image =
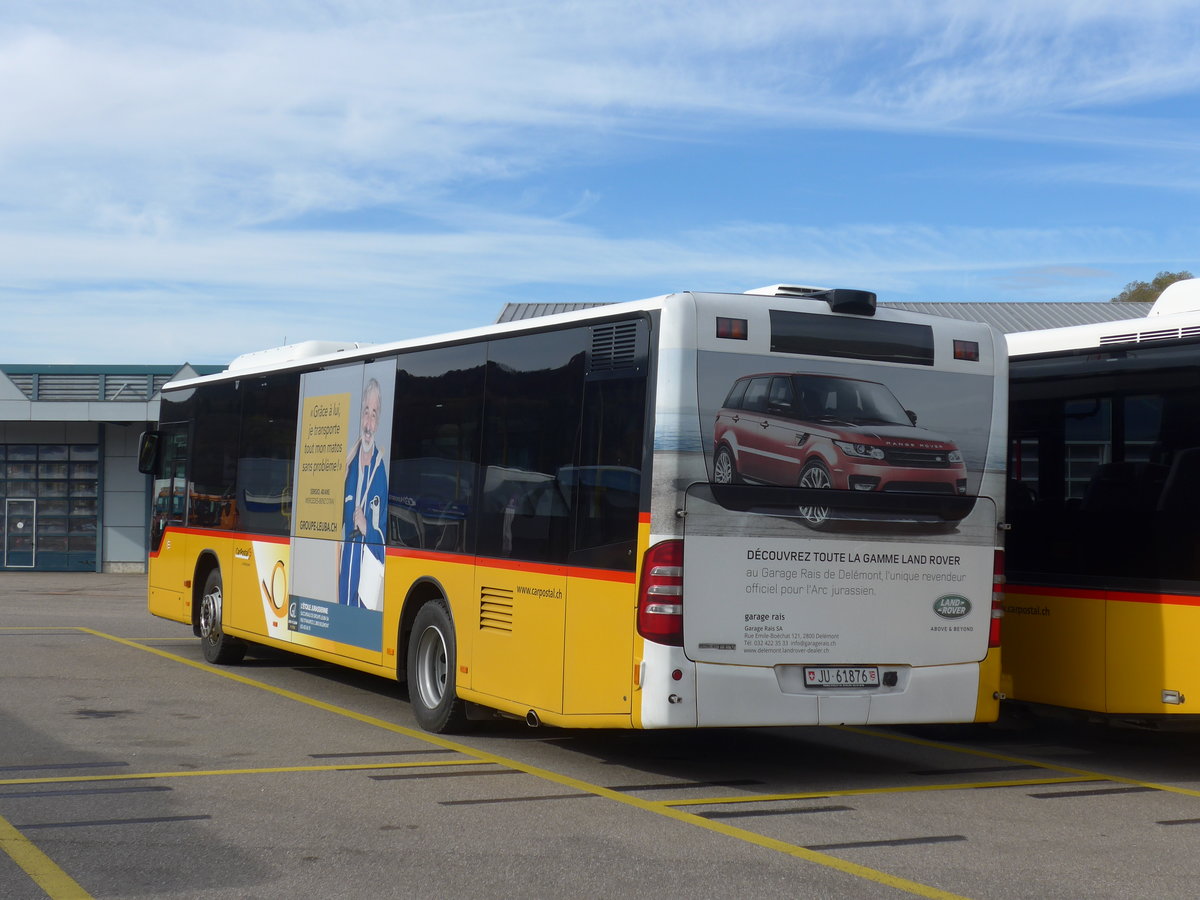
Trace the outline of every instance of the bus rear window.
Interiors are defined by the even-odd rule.
[[[771,334],[770,351],[776,352],[933,366],[934,362],[933,329],[927,325],[871,319],[770,310]]]

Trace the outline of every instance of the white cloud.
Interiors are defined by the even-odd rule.
[[[1166,239],[1137,229],[1081,228],[1070,230],[855,226],[847,227],[736,225],[647,239],[611,238],[564,221],[512,219],[508,228],[497,218],[485,229],[411,235],[316,233],[235,234],[202,238],[0,234],[0,271],[5,271],[5,305],[23,300],[21,314],[9,318],[3,362],[225,361],[244,351],[302,339],[395,340],[487,324],[508,300],[626,300],[674,290],[739,290],[789,280],[873,289],[884,299],[1106,299],[1131,264],[1149,272],[1172,267],[1196,247],[1197,229],[1182,230]],[[92,275],[93,284],[47,281],[63,260]],[[1124,247],[1121,259],[1111,257],[1112,246]]]
[[[1121,106],[1173,97],[1200,82],[1200,43],[1190,1],[1154,0],[1134,6],[1109,0],[1014,0],[1008,3],[894,0],[715,2],[532,0],[518,4],[390,2],[112,3],[44,2],[0,17],[0,178],[0,295],[10,347],[0,358],[69,356],[99,362],[138,347],[139,357],[217,359],[282,339],[331,333],[349,306],[387,325],[395,338],[487,320],[518,291],[612,291],[618,298],[687,287],[742,288],[793,277],[909,293],[942,285],[948,295],[970,272],[991,286],[1003,270],[1070,263],[1097,267],[1117,252],[1134,263],[1168,260],[1192,252],[1186,239],[1117,228],[953,228],[933,223],[797,227],[772,208],[761,225],[690,221],[652,240],[588,226],[589,214],[603,205],[603,188],[582,187],[554,216],[517,215],[475,199],[478,187],[508,180],[538,194],[537,174],[640,157],[653,142],[721,140],[736,157],[739,140],[800,140],[817,129],[854,129],[877,139],[899,132],[1094,144],[1130,155],[1061,169],[1064,178],[1100,183],[1197,183],[1195,164],[1181,157],[1148,161],[1144,155],[1195,147],[1198,129],[1189,121],[1160,124],[1147,114],[1132,127]],[[128,333],[97,341],[107,328]]]

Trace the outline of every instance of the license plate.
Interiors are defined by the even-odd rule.
[[[806,686],[816,688],[834,688],[879,687],[878,667],[822,666],[806,666],[804,670],[804,678]]]

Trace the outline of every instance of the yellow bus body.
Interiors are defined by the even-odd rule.
[[[1006,593],[1004,681],[1012,699],[1117,716],[1176,716],[1196,713],[1193,704],[1200,702],[1200,668],[1195,665],[1196,642],[1200,637],[1200,598],[1146,593],[1010,586]]]
[[[223,629],[232,637],[313,657],[391,679],[403,678],[400,622],[411,587],[424,582],[434,582],[449,603],[455,625],[458,659],[456,689],[459,697],[524,719],[531,711],[545,724],[581,728],[637,727],[634,697],[642,638],[636,632],[636,573],[583,569],[391,548],[387,553],[382,647],[379,653],[287,629],[287,576],[290,548],[288,539],[171,527],[150,559],[148,606],[152,615],[193,625],[193,609],[198,607],[206,556],[212,556],[223,574]],[[639,557],[649,538],[649,522],[645,516],[639,527]]]

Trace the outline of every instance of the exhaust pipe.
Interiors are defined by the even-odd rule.
[[[540,719],[536,711],[531,709],[527,713],[525,719],[526,724],[531,728],[536,728],[540,726]]]

